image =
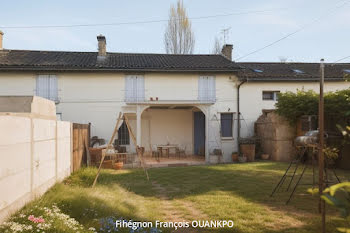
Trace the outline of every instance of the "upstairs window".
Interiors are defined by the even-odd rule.
[[[233,113],[221,113],[221,137],[233,137]]]
[[[140,75],[127,75],[125,78],[125,101],[128,102],[144,102],[145,100],[145,94],[144,81],[144,77]]]
[[[262,94],[262,99],[264,100],[268,100],[277,101],[278,99],[278,93],[280,93],[280,91],[263,91]]]
[[[201,76],[199,77],[198,90],[198,97],[199,101],[204,102],[215,102],[216,98],[216,86],[215,77],[213,76]]]
[[[36,80],[36,95],[53,101],[58,102],[58,86],[57,79],[56,75],[38,75],[37,79]]]

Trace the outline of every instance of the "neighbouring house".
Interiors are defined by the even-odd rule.
[[[241,137],[253,136],[253,124],[264,109],[274,108],[277,92],[290,91],[303,88],[317,90],[318,64],[292,63],[232,63],[232,45],[224,45],[223,55],[181,55],[159,54],[113,53],[106,51],[106,37],[98,36],[98,52],[75,52],[16,50],[0,48],[0,95],[36,95],[56,101],[58,118],[74,122],[92,124],[92,135],[109,140],[120,111],[127,114],[139,145],[143,146],[147,152],[153,145],[164,144],[177,144],[186,148],[186,153],[205,156],[207,163],[215,149],[221,149],[223,153],[223,162],[231,162],[231,153],[237,150],[237,109],[238,89],[240,89]],[[330,67],[334,72],[326,74],[326,90],[347,89],[350,85],[343,80],[343,74],[350,69],[349,63]],[[122,124],[118,134],[118,144],[126,146],[128,151],[134,151],[126,125]]]

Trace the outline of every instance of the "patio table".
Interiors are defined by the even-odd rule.
[[[167,151],[166,152],[166,154],[168,157],[169,159],[169,155],[170,149],[172,149],[176,150],[177,147],[178,149],[178,145],[174,144],[170,144],[168,145],[157,145],[157,148],[160,152],[160,157],[164,156],[163,155],[163,150]]]

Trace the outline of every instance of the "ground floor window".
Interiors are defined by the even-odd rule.
[[[118,131],[118,145],[128,145],[130,144],[130,140],[129,133],[127,126],[125,122],[123,122]]]
[[[278,99],[278,93],[280,93],[280,91],[263,91],[262,94],[262,99],[265,100],[270,100],[277,101]]]
[[[233,137],[233,113],[221,113],[221,137]]]

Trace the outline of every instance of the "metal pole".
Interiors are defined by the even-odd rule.
[[[238,156],[240,156],[240,136],[241,132],[240,131],[241,124],[240,119],[240,87],[247,81],[245,80],[243,81],[237,85],[237,117],[238,115],[237,122],[237,148]]]
[[[322,221],[322,233],[326,233],[325,220],[325,202],[321,197],[322,194],[324,189],[324,155],[323,151],[324,145],[324,98],[323,94],[324,80],[324,59],[321,59],[320,64],[321,75],[320,80],[320,84],[319,105],[319,147],[318,151],[319,159],[319,183],[320,205],[320,209]]]

